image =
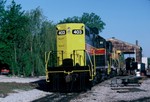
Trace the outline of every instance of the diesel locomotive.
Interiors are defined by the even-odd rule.
[[[67,23],[63,24],[58,24],[56,27],[56,38],[57,50],[55,51],[51,51],[45,52],[45,62],[46,76],[46,80],[49,84],[53,90],[63,90],[61,89],[70,90],[77,90],[75,89],[81,90],[85,90],[92,87],[92,85],[101,81],[105,79],[106,78],[110,77],[115,74],[115,69],[112,67],[114,62],[112,56],[113,50],[112,52],[113,47],[111,42],[110,41],[106,41],[104,38],[99,35],[99,32],[97,28],[90,28],[86,26],[82,23]]]

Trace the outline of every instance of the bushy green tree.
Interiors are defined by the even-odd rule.
[[[39,75],[43,75],[45,72],[45,64],[44,59],[45,61],[44,55],[45,51],[47,51],[51,49],[51,50],[54,49],[55,45],[54,43],[55,39],[55,26],[52,22],[47,20],[42,13],[42,11],[39,7],[34,10],[32,10],[29,12],[27,14],[30,19],[29,29],[30,33],[29,42],[30,42],[29,46],[30,44],[30,53],[31,57],[30,60],[32,64],[32,71],[31,75],[34,76],[34,75],[38,76]]]
[[[3,13],[3,18],[1,20],[1,49],[4,50],[3,55],[1,60],[8,64],[12,70],[13,74],[20,74],[21,69],[22,70],[20,65],[21,65],[22,59],[19,57],[22,56],[22,48],[24,43],[24,39],[26,36],[26,30],[25,30],[28,20],[29,19],[25,16],[23,11],[21,11],[21,6],[17,4],[13,1],[11,3],[5,11],[5,13]]]
[[[93,28],[95,27],[99,29],[98,30],[101,32],[104,28],[105,24],[101,19],[100,16],[99,16],[94,13],[82,13],[84,14],[80,17],[76,16],[72,17],[69,17],[59,22],[62,23],[83,23],[87,26]]]
[[[5,4],[6,3],[4,0],[0,0],[0,63],[4,63],[8,64],[11,70],[13,75],[14,75],[34,76],[45,75],[45,64],[44,59],[45,61],[44,55],[45,51],[53,50],[56,49],[55,39],[56,39],[55,29],[55,25],[52,21],[48,21],[44,16],[41,9],[39,7],[35,9],[25,13],[26,12],[22,11],[21,5],[15,3],[15,1],[13,0],[10,5],[8,5],[6,9]]]
[[[30,73],[32,76],[37,75],[38,71],[37,69],[42,66],[36,65],[38,64],[38,60],[42,58],[39,58],[40,54],[39,53],[40,50],[39,45],[40,41],[39,40],[40,37],[38,36],[40,36],[41,28],[42,16],[43,18],[42,12],[40,8],[36,8],[35,10],[32,10],[26,13],[27,17],[28,16],[30,20],[30,22],[28,26],[29,35],[28,38],[28,42],[27,42],[29,47],[30,57],[29,63],[30,61],[31,63],[31,67],[30,65],[31,71],[31,73]]]
[[[5,40],[6,37],[2,31],[2,27],[3,25],[4,19],[6,15],[5,5],[6,1],[2,0],[0,0],[0,61],[1,63],[10,62],[9,59],[9,55],[10,51],[8,50],[10,49],[9,46],[4,42],[8,42],[6,41]]]
[[[0,28],[1,26],[3,17],[4,18],[6,11],[5,12],[5,7],[6,1],[2,0],[0,0]]]

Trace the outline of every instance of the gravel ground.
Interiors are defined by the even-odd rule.
[[[37,90],[38,89],[32,89],[34,90],[27,91],[15,90],[19,93],[10,93],[9,96],[8,96],[4,98],[0,98],[0,102],[30,102],[39,98],[41,98],[45,96],[51,94],[46,92],[45,92]]]
[[[10,82],[23,83],[28,83],[37,81],[43,79],[44,79],[46,78],[42,76],[40,77],[35,77],[27,78],[13,77],[9,77],[2,75],[0,75],[0,82]]]
[[[140,86],[134,85],[136,86],[129,85],[131,86],[123,86],[111,87],[111,80],[113,79],[109,80],[108,80],[101,83],[93,87],[92,90],[88,91],[87,93],[83,93],[78,96],[78,97],[73,100],[70,101],[73,102],[150,102],[150,84],[150,79],[148,79],[144,80],[142,84]],[[149,100],[149,101],[143,101],[144,98],[149,98],[146,100]]]
[[[34,89],[26,91],[20,90],[13,90],[16,92],[14,93],[7,94],[9,95],[3,98],[0,98],[0,102],[30,102],[39,98],[46,97],[44,96],[49,95],[53,93],[42,91],[37,89]],[[0,82],[9,82],[24,83],[29,83],[38,81],[43,79],[46,77],[31,78],[26,78],[12,77],[8,77],[0,75]]]
[[[95,86],[90,90],[86,92],[81,93],[80,95],[70,101],[71,102],[146,102],[146,101],[136,101],[134,100],[139,100],[143,98],[147,98],[150,100],[150,79],[148,79],[144,80],[142,84],[139,86],[127,86],[121,87],[123,86],[113,87],[111,85],[111,80],[114,80],[112,79],[108,80],[107,80]],[[37,99],[53,94],[53,93],[40,90],[36,89],[32,89],[34,90],[24,91],[20,90],[16,90],[15,89],[16,93],[10,93],[7,97],[3,98],[0,98],[0,102],[30,102]],[[25,78],[11,77],[0,76],[0,82],[10,82],[27,83],[34,82],[40,80],[44,78],[45,77],[33,78]],[[49,101],[52,102],[52,100]],[[147,102],[150,102],[148,100]]]

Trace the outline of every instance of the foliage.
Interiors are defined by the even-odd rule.
[[[5,12],[5,8],[4,10],[6,1],[2,0],[0,0],[0,26],[2,23],[2,19],[4,18]]]
[[[87,13],[82,13],[84,14],[80,17],[75,16],[71,18],[72,17],[69,17],[59,22],[62,23],[83,23],[87,26],[93,28],[95,27],[99,29],[98,30],[101,32],[104,28],[105,24],[101,19],[100,16],[99,16],[94,13],[89,13],[91,14]]]
[[[6,7],[6,1],[2,0],[0,0],[0,63],[6,64],[9,65],[13,75],[21,76],[19,75],[28,76],[34,76],[45,75],[45,67],[44,69],[45,64],[45,60],[44,55],[45,51],[56,50],[56,29],[55,31],[56,26],[52,21],[48,21],[43,14],[41,9],[38,7],[35,9],[27,12],[23,11],[22,10],[21,5],[17,4],[16,4],[14,0],[12,0],[11,4]],[[104,30],[104,23],[99,16],[93,13],[90,14],[86,13],[82,13],[84,14],[80,17],[75,16],[71,18],[64,19],[63,21],[60,21],[60,23],[71,22],[77,22],[75,23],[81,22],[85,24],[90,27],[97,27],[101,32],[103,28]]]
[[[22,65],[21,67],[22,60],[21,58],[23,51],[24,39],[26,36],[26,30],[25,30],[28,23],[28,18],[25,16],[23,11],[21,11],[21,6],[16,4],[13,0],[11,4],[11,6],[10,4],[6,10],[5,9],[5,14],[2,20],[1,29],[1,40],[3,44],[4,45],[2,49],[4,50],[6,49],[9,51],[5,52],[7,51],[1,52],[5,55],[3,57],[1,56],[2,59],[1,60],[5,62],[3,63],[6,63],[11,66],[13,74],[15,74],[19,75],[21,70]]]
[[[44,55],[45,51],[47,51],[51,49],[54,49],[54,46],[52,45],[55,45],[53,39],[55,39],[55,31],[54,24],[52,24],[52,22],[45,20],[41,10],[39,7],[35,9],[30,12],[26,13],[27,17],[28,16],[30,20],[29,28],[28,26],[30,33],[29,31],[30,35],[29,37],[28,40],[29,38],[30,54],[31,56],[30,61],[32,64],[32,72],[31,74],[32,76],[37,75],[41,75],[45,72],[44,63]]]
[[[44,53],[46,49],[47,51],[55,48],[54,38],[55,40],[55,25],[51,22],[46,20],[43,15],[42,11],[39,7],[34,10],[32,10],[29,12],[25,12],[21,10],[21,5],[16,4],[13,0],[9,6],[6,9],[4,0],[0,0],[0,50],[0,63],[3,63],[8,64],[11,69],[13,75],[36,76],[40,75],[44,75],[45,71],[44,64]]]

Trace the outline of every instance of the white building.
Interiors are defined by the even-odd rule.
[[[149,68],[148,67],[148,57],[142,57],[142,63],[146,64],[145,65],[145,69]]]

